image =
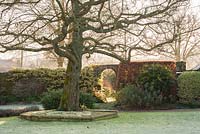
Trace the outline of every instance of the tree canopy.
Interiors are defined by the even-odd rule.
[[[191,10],[193,8],[189,5],[187,5],[177,12],[174,13],[170,19],[171,19],[170,23],[167,23],[167,25],[161,25],[158,27],[154,27],[154,28],[158,33],[163,31],[161,30],[167,30],[170,32],[166,32],[162,37],[160,34],[152,36],[145,36],[145,32],[143,36],[143,41],[150,46],[159,39],[164,39],[164,40],[175,34],[177,35],[177,38],[172,42],[161,47],[159,47],[153,51],[149,52],[147,52],[147,54],[152,55],[156,54],[157,55],[163,55],[178,62],[179,61],[186,61],[190,58],[196,56],[200,54],[200,42],[199,38],[200,34],[200,23],[199,16]],[[139,51],[144,54],[145,52]]]
[[[184,0],[161,0],[157,1],[153,0],[142,1],[134,0],[63,0],[31,0],[33,1],[25,0],[15,0],[11,1],[5,0],[1,0],[0,5],[0,11],[1,15],[0,36],[1,40],[0,43],[2,52],[19,49],[30,51],[38,51],[54,49],[57,54],[61,56],[66,57],[71,60],[75,58],[72,53],[72,47],[69,46],[74,42],[72,41],[66,41],[75,36],[70,36],[71,33],[76,30],[78,34],[76,40],[80,39],[82,49],[81,53],[84,54],[100,53],[108,55],[123,61],[123,57],[120,57],[122,51],[126,49],[130,52],[135,49],[140,49],[147,50],[152,48],[142,46],[138,38],[146,29],[153,25],[157,25],[162,23],[166,23],[166,21],[173,13],[176,10],[182,5]],[[124,43],[120,39],[123,35],[125,30],[128,34],[128,36],[134,36],[134,41],[125,48]],[[159,44],[171,42],[174,38],[173,36],[160,43],[154,44],[154,48]]]

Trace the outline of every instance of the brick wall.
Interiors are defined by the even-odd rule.
[[[127,84],[130,83],[130,84],[135,82],[135,81],[139,74],[140,70],[141,69],[142,69],[144,65],[157,64],[165,65],[166,66],[172,71],[175,76],[176,72],[176,64],[175,62],[167,61],[145,61],[143,62],[136,62],[124,63],[120,63],[118,67],[118,71],[117,75],[116,86],[118,88],[122,87]]]

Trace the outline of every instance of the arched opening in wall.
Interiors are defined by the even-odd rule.
[[[102,100],[105,102],[113,102],[117,100],[115,99],[116,93],[116,89],[115,91],[116,83],[116,72],[112,69],[106,69],[102,71],[100,75],[99,81],[98,82],[101,88],[96,92],[96,96],[97,96]]]

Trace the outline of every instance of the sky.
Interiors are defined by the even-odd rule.
[[[200,5],[200,0],[191,0],[192,7],[196,7]]]

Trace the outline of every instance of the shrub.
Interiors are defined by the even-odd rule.
[[[60,89],[56,90],[49,90],[49,91],[44,93],[41,99],[41,102],[44,108],[47,109],[57,109],[59,107],[60,99],[62,94],[62,90]],[[83,105],[87,107],[88,108],[93,108],[93,105],[95,101],[95,99],[92,95],[91,93],[85,93],[81,92],[80,95],[80,105]]]
[[[54,109],[58,108],[59,105],[62,92],[62,90],[50,90],[47,92],[43,93],[43,95],[41,99],[41,102],[44,108],[47,109]]]
[[[94,97],[93,97],[91,93],[85,93],[81,92],[80,95],[80,104],[86,106],[88,108],[93,108],[94,106],[95,101],[96,101]]]
[[[15,102],[19,100],[14,96],[12,96],[10,95],[11,96],[6,95],[2,95],[1,93],[0,98],[0,105],[6,105],[8,101],[9,102]]]
[[[118,92],[117,99],[118,104],[121,106],[135,108],[152,108],[154,106],[161,104],[162,98],[162,96],[160,95],[157,96],[156,94],[150,94],[146,91],[145,91],[138,87],[134,85],[130,85],[126,86]]]
[[[142,104],[143,92],[134,85],[128,85],[126,86],[119,91],[117,95],[117,101],[119,105],[128,106],[128,107],[132,106],[135,107],[133,106],[140,107]]]
[[[161,94],[162,96],[162,98],[161,103],[166,102],[168,102],[172,100],[172,96],[171,91],[174,87],[175,89],[175,79],[172,73],[167,67],[157,64],[151,64],[153,65],[144,66],[140,73],[139,77],[138,75],[137,83],[141,88],[151,96],[154,97],[154,100],[157,101],[157,96],[158,98]]]
[[[192,72],[185,72],[181,74],[178,78],[178,85],[179,89],[178,91],[178,95],[182,101],[185,101],[189,103],[195,102],[196,100],[200,100],[200,72],[194,71],[190,71]]]

